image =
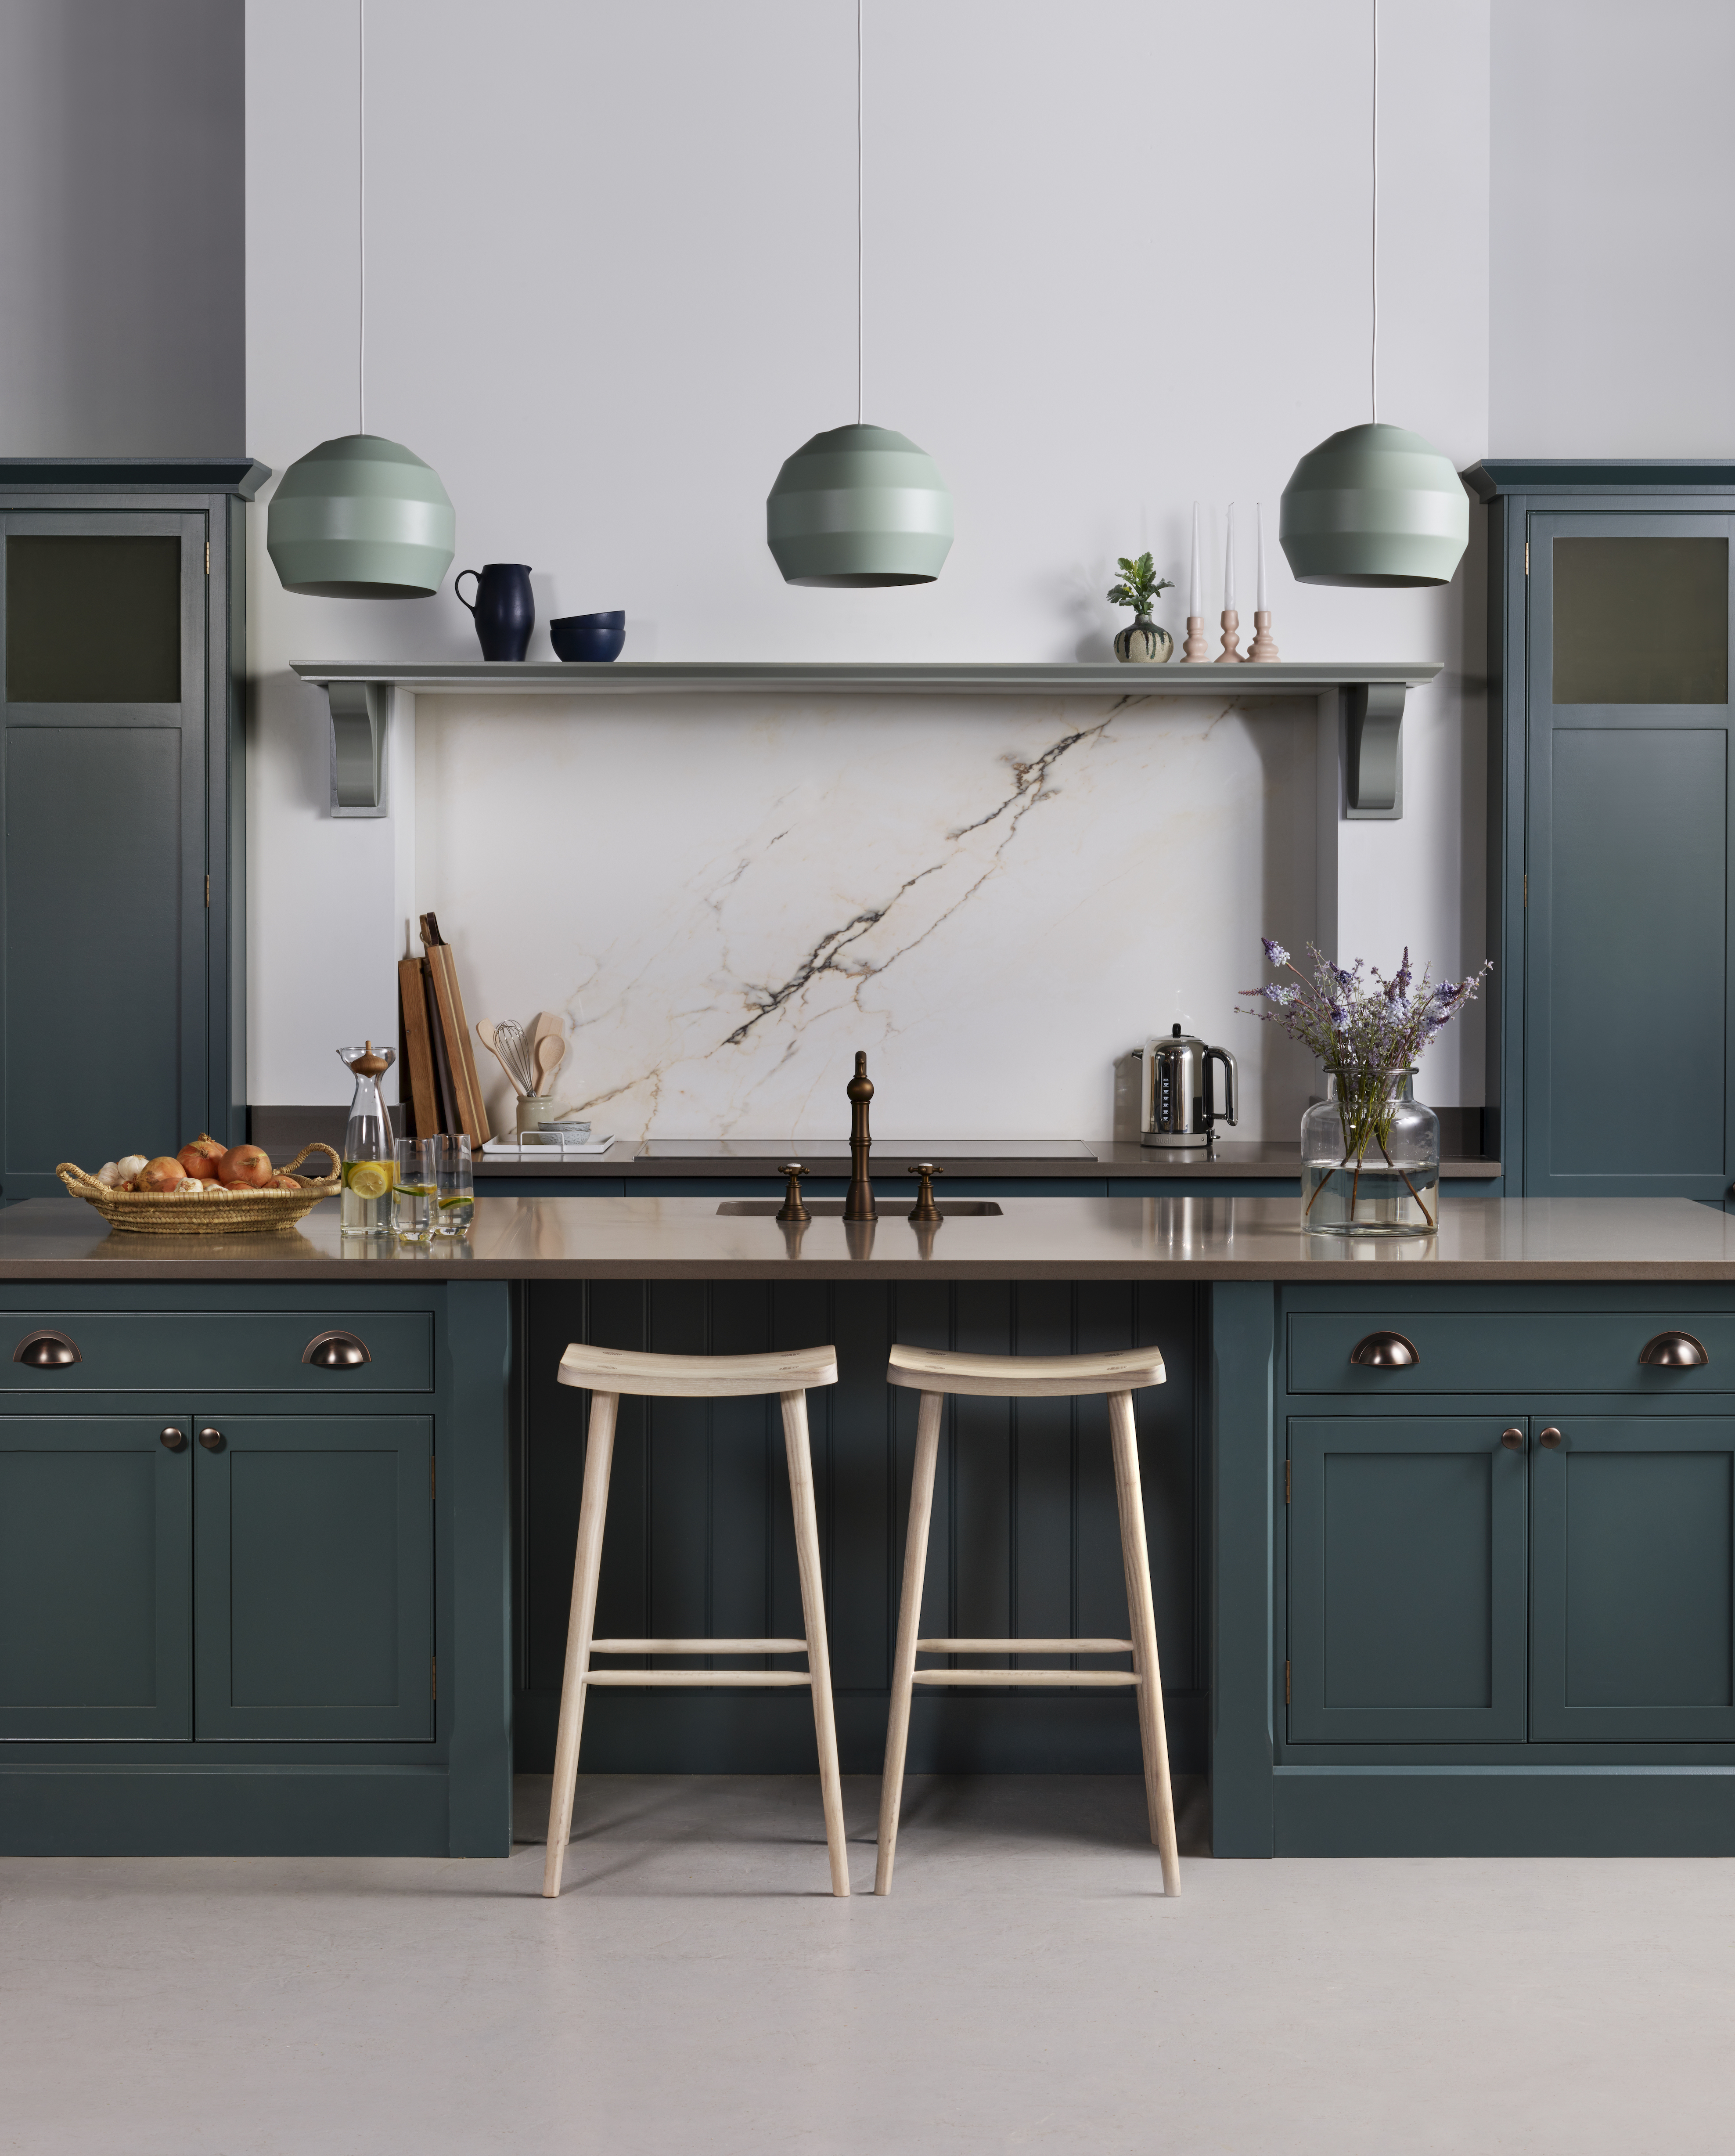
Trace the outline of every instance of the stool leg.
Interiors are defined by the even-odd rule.
[[[816,1733],[823,1804],[834,1896],[848,1897],[850,1886],[820,1562],[805,1392],[798,1390],[780,1394],[784,1430]]]
[[[1153,1837],[1159,1849],[1165,1892],[1173,1897],[1180,1893],[1180,1876],[1158,1656],[1132,1394],[1110,1394],[1108,1401],[1116,1490],[1136,1666],[1141,1679],[1137,1688],[1147,1790]]]
[[[583,1709],[594,1620],[619,1395],[593,1392],[592,1399],[561,1702],[542,1894],[546,1898],[558,1898],[572,1812]]]
[[[889,1895],[892,1875],[913,1690],[913,1681],[943,1399],[939,1394],[920,1394],[916,1449],[880,1802],[875,1894]]]

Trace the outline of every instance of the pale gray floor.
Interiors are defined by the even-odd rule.
[[[1416,2152],[1727,2152],[1735,2146],[1735,1863],[1706,1861],[1185,1861],[1183,1897],[1165,1902],[1135,1780],[1055,1779],[911,1784],[895,1896],[872,1899],[874,1782],[848,1784],[855,1899],[829,1897],[814,1783],[796,1779],[586,1779],[562,1902],[540,1901],[541,1849],[526,1843],[509,1861],[0,1859],[0,2149],[30,2156],[728,2156],[729,2152],[1116,2151],[1406,2156]],[[521,1786],[521,1830],[534,1835],[546,1815],[546,1781]]]

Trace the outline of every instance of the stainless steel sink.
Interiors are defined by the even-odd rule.
[[[936,1195],[942,1218],[1000,1216],[1003,1209],[997,1202],[984,1200],[947,1200],[942,1193]],[[717,1214],[740,1217],[775,1218],[783,1202],[777,1199],[721,1201],[717,1207]],[[842,1218],[844,1208],[844,1200],[810,1199],[806,1202],[807,1212],[814,1218]],[[880,1219],[891,1219],[906,1217],[903,1201],[881,1201]]]

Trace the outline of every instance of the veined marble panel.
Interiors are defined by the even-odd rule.
[[[848,1123],[844,1091],[857,1048],[869,1051],[877,1134],[929,1137],[1105,1136],[1111,1130],[1116,1059],[1177,1019],[1240,1060],[1243,1137],[1291,1136],[1310,1091],[1313,1066],[1268,1028],[1234,1013],[1237,989],[1263,978],[1262,932],[1301,947],[1313,930],[1316,721],[1312,700],[1238,708],[1203,688],[1197,700],[422,700],[417,721],[415,890],[457,949],[471,1017],[565,1014],[572,1042],[558,1092],[623,1137],[835,1137]]]

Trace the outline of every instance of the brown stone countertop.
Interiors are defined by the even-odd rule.
[[[1225,1179],[1300,1176],[1298,1143],[1223,1141],[1211,1148],[1183,1151],[1146,1147],[1133,1141],[1079,1141],[1070,1152],[1042,1154],[1025,1147],[997,1152],[992,1141],[972,1141],[965,1152],[947,1141],[904,1142],[875,1139],[874,1180],[902,1185],[907,1163],[921,1158],[941,1163],[951,1180],[1193,1178]],[[551,1148],[549,1158],[480,1157],[475,1168],[479,1179],[532,1176],[635,1181],[681,1178],[746,1178],[775,1180],[779,1159],[798,1159],[818,1178],[846,1179],[850,1169],[846,1141],[793,1140],[748,1151],[685,1150],[623,1139],[599,1155],[562,1162]],[[1502,1173],[1501,1161],[1475,1157],[1443,1158],[1440,1173],[1447,1179],[1496,1180]]]
[[[954,1217],[922,1232],[891,1205],[867,1228],[818,1216],[799,1232],[767,1216],[720,1213],[715,1199],[597,1198],[578,1205],[558,1198],[479,1198],[469,1240],[423,1247],[341,1240],[335,1200],[286,1234],[254,1237],[159,1237],[115,1233],[78,1199],[38,1199],[0,1212],[0,1281],[252,1281],[593,1279],[1180,1279],[1369,1283],[1375,1274],[1389,1281],[1735,1281],[1735,1215],[1684,1199],[1456,1199],[1443,1206],[1439,1235],[1387,1242],[1302,1234],[1293,1198],[1178,1197],[1005,1199],[996,1215]]]

